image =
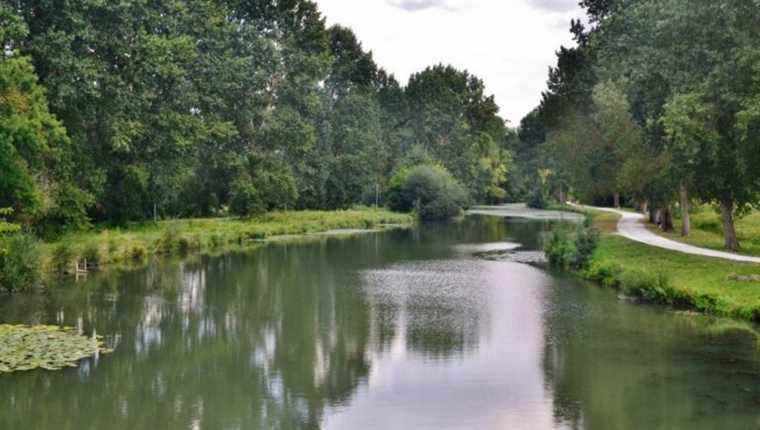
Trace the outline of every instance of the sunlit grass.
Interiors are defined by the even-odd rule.
[[[665,233],[658,230],[656,232],[671,239],[697,246],[718,250],[724,250],[724,241],[721,217],[715,208],[705,205],[694,209],[691,215],[691,221],[692,227],[690,236],[684,237],[680,236],[682,222],[679,217],[674,219],[674,232]],[[741,254],[760,256],[760,211],[755,210],[736,221],[737,237],[739,241]],[[656,229],[656,227],[650,225],[650,229]]]
[[[204,218],[172,220],[132,225],[125,228],[98,228],[91,231],[67,235],[52,243],[42,245],[43,267],[50,270],[53,251],[63,243],[70,245],[78,258],[88,250],[97,249],[100,263],[106,265],[141,260],[154,255],[188,251],[211,250],[252,243],[283,235],[302,235],[342,229],[381,229],[393,226],[409,226],[415,221],[411,215],[395,213],[383,209],[359,208],[351,210],[331,211],[306,211],[274,212],[248,219],[232,218]]]
[[[603,233],[591,261],[590,268],[581,274],[604,285],[623,289],[626,293],[644,297],[652,301],[684,307],[715,315],[732,317],[760,322],[760,283],[733,280],[733,275],[760,275],[760,265],[723,260],[691,255],[663,249],[636,242],[613,234],[620,216],[613,213],[591,210],[593,224]],[[711,237],[719,250],[722,245],[722,232],[711,224],[721,219],[709,208],[700,208],[693,219],[695,226],[694,244],[704,245],[705,241],[698,241],[701,236]],[[755,212],[741,220],[740,228],[746,243],[751,243],[752,234],[760,225],[760,215]]]
[[[619,281],[626,271],[645,274],[661,274],[667,279],[670,287],[650,292],[654,300],[672,304],[683,305],[712,314],[735,317],[760,321],[760,283],[752,282],[742,282],[731,279],[733,274],[742,275],[760,274],[760,265],[735,262],[691,255],[662,249],[642,244],[615,235],[607,235],[602,238],[592,260],[592,268],[604,268],[617,273],[612,275]]]

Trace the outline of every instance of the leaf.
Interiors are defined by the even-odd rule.
[[[94,337],[81,336],[71,328],[65,327],[38,325],[34,326],[20,325],[0,325],[0,373],[5,373],[38,369],[57,370],[67,367],[77,367],[79,361],[97,354],[107,354],[113,351],[103,345],[102,338],[98,336]]]

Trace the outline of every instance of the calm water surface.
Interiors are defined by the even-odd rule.
[[[116,353],[84,361],[78,369],[0,376],[0,429],[438,429],[760,429],[760,345],[755,328],[740,323],[696,317],[618,299],[615,293],[520,264],[480,261],[472,253],[517,243],[534,250],[544,222],[472,216],[459,224],[294,244],[275,244],[251,252],[158,265],[137,272],[102,275],[75,286],[61,286],[39,296],[0,297],[0,322],[60,323],[103,335]]]

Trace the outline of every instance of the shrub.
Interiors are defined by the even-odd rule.
[[[585,271],[585,278],[599,282],[604,286],[616,288],[620,285],[620,276],[623,270],[621,266],[616,264],[602,264],[594,263]]]
[[[544,240],[544,251],[550,264],[553,266],[568,270],[581,270],[587,267],[598,243],[598,231],[585,223],[579,225],[574,229],[564,224],[556,225]]]
[[[10,292],[20,291],[30,289],[39,279],[39,269],[40,261],[38,244],[35,238],[31,235],[20,233],[13,234],[0,237],[0,288]]]
[[[193,245],[191,241],[188,237],[182,236],[177,239],[177,249],[182,255],[186,254],[189,252]]]
[[[40,220],[38,220],[38,232],[44,237],[51,239],[55,239],[67,232],[88,229],[91,225],[87,212],[88,208],[93,205],[94,199],[92,195],[69,183],[59,183],[54,189],[52,193],[52,206],[46,209]]]
[[[119,248],[118,242],[114,239],[110,239],[108,242],[108,255],[112,260],[117,253]]]
[[[222,236],[221,235],[217,233],[213,233],[209,238],[210,242],[212,248],[217,248],[223,245],[224,244],[224,240]]]
[[[231,191],[230,210],[233,214],[243,217],[249,217],[258,214],[263,213],[266,209],[257,189],[253,184],[248,181],[242,180],[236,182],[233,186]]]
[[[72,264],[76,258],[76,254],[72,245],[66,241],[61,241],[54,249],[52,255],[52,266],[55,273],[61,275],[69,273],[72,268]]]
[[[421,165],[413,167],[401,169],[391,178],[388,196],[388,201],[392,210],[408,212],[415,209],[422,220],[443,220],[450,219],[458,215],[468,205],[469,197],[464,187],[447,171],[443,167],[428,165]]]
[[[575,247],[571,239],[569,229],[562,227],[555,227],[544,240],[544,251],[549,262],[552,266],[568,270],[570,267],[569,263],[576,252]]]
[[[144,262],[147,258],[148,252],[146,247],[140,244],[136,244],[130,249],[128,257],[135,262],[140,262],[138,263]]]
[[[88,266],[92,266],[97,267],[101,264],[101,257],[99,248],[97,244],[93,243],[87,245],[84,250],[82,254],[82,258],[86,260]]]
[[[180,237],[180,228],[176,224],[172,224],[165,228],[158,243],[158,247],[159,251],[165,253],[170,254],[177,248]]]
[[[672,290],[669,279],[665,274],[657,272],[647,272],[636,270],[629,270],[623,272],[620,276],[620,286],[626,294],[635,295],[642,297],[647,300],[654,302],[669,303],[673,303]]]
[[[546,194],[541,187],[536,187],[529,196],[527,204],[528,208],[539,209],[547,209],[549,202]]]

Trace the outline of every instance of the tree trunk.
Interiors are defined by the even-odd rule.
[[[561,184],[558,192],[559,202],[562,206],[563,205],[565,204],[567,199],[566,200],[565,192]]]
[[[654,207],[655,206],[650,206],[648,210],[649,214],[649,222],[656,225],[659,226],[659,210]]]
[[[725,246],[726,250],[733,252],[737,252],[739,249],[739,245],[735,228],[733,211],[734,209],[734,203],[730,200],[720,202],[720,206],[723,223]]]
[[[615,193],[613,194],[614,206],[616,208],[620,208],[620,195],[619,193]]]
[[[660,227],[662,231],[668,232],[672,231],[674,227],[673,224],[672,211],[670,206],[666,206],[661,212]]]
[[[680,205],[682,216],[682,224],[681,235],[685,237],[689,236],[690,232],[690,205],[688,195],[688,190],[686,184],[681,184],[679,195],[680,197]]]
[[[650,223],[652,220],[652,215],[650,211],[649,210],[648,201],[644,200],[641,204],[640,208],[641,212],[645,214],[648,213],[650,214]]]

